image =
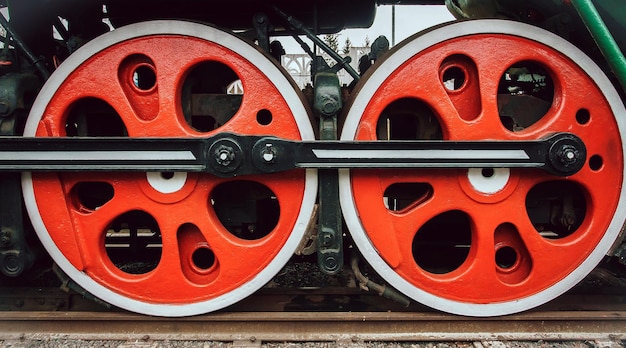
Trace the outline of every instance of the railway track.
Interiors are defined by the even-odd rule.
[[[445,314],[414,304],[406,307],[373,294],[360,292],[355,289],[265,289],[245,300],[216,313],[182,318],[165,318],[140,315],[100,305],[73,292],[67,293],[51,288],[34,289],[3,289],[0,307],[3,311],[0,321],[0,339],[6,342],[39,342],[43,340],[103,340],[141,343],[183,341],[231,342],[239,346],[259,346],[263,342],[327,342],[345,345],[362,345],[366,342],[509,342],[513,341],[540,342],[550,345],[556,342],[590,342],[594,346],[622,347],[626,339],[626,295],[610,290],[600,294],[581,291],[573,291],[537,309],[514,315],[489,318],[475,318]]]
[[[511,341],[624,340],[624,329],[626,325],[626,311],[536,311],[504,318],[472,319],[436,313],[380,312],[353,312],[349,313],[329,312],[254,312],[218,313],[181,319],[165,319],[126,313],[72,312],[15,312],[5,313],[1,323],[1,334],[4,339],[41,339],[47,337],[90,340],[199,340],[222,341],[291,341],[296,342],[319,341],[351,341],[355,342],[378,341],[481,341],[488,340]]]

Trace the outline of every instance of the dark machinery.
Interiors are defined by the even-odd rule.
[[[303,249],[315,252],[321,272],[336,276],[349,261],[348,250],[359,254],[392,288],[389,298],[407,297],[440,310],[463,315],[492,316],[528,310],[553,299],[580,282],[601,263],[614,265],[617,277],[626,263],[621,233],[626,216],[624,179],[626,116],[623,100],[625,7],[617,1],[564,1],[452,0],[444,2],[459,20],[420,32],[388,50],[383,39],[367,70],[360,73],[316,36],[371,25],[382,1],[176,1],[5,0],[0,3],[11,19],[0,18],[6,33],[0,59],[0,188],[3,198],[0,213],[0,266],[5,284],[28,283],[37,269],[54,264],[58,274],[81,290],[103,301],[131,311],[159,316],[185,316],[215,311],[237,302],[264,286]],[[278,62],[284,50],[272,38],[292,35],[311,55],[311,90],[301,91]],[[397,6],[444,5],[443,1],[393,1]],[[355,81],[341,87],[336,73],[343,68]],[[308,37],[334,64],[316,54],[300,36]],[[241,92],[227,92],[236,84]]]

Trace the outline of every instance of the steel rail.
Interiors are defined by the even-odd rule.
[[[72,292],[67,293],[55,288],[32,289],[26,288],[0,288],[0,340],[8,341],[93,340],[146,342],[144,341],[211,341],[249,343],[254,346],[260,346],[260,342],[405,342],[446,341],[450,342],[495,341],[621,341],[626,340],[626,301],[621,288],[604,288],[598,293],[579,292],[569,293],[534,310],[508,316],[485,318],[464,317],[437,312],[415,303],[407,307],[368,292],[343,287],[320,290],[310,289],[268,288],[224,310],[210,314],[178,318],[165,318],[141,315],[100,306]]]
[[[607,340],[617,341],[626,339],[626,311],[535,311],[527,313],[497,318],[472,318],[435,313],[409,312],[251,312],[221,313],[185,318],[171,319],[124,313],[64,312],[4,312],[0,321],[0,340],[39,340],[52,337],[60,337],[64,339],[103,340],[184,340],[289,342],[320,341],[473,341],[496,340],[532,341]]]

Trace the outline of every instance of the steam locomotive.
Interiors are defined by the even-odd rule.
[[[626,255],[622,229],[626,216],[624,177],[626,117],[624,106],[626,7],[618,0],[531,0],[361,1],[215,0],[133,0],[0,0],[4,33],[0,62],[0,261],[3,285],[29,284],[40,269],[50,269],[100,300],[130,311],[157,316],[188,316],[220,310],[258,291],[297,256],[313,256],[321,272],[334,277],[359,259],[370,267],[394,290],[417,302],[453,314],[493,317],[528,310],[554,299],[576,285],[600,265],[623,277]],[[371,27],[379,6],[445,5],[458,20],[421,31],[390,48],[383,39],[375,42],[357,69],[319,37],[346,29]],[[277,38],[296,40],[310,56],[311,85],[300,89],[279,62],[284,52]],[[341,70],[353,77],[354,83],[344,86],[337,77]],[[229,92],[234,83],[241,87],[237,93]]]

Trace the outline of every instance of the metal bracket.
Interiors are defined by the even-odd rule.
[[[269,18],[263,13],[256,13],[253,18],[253,25],[255,29],[257,41],[259,46],[262,50],[266,52],[270,52],[269,36],[268,34],[270,26],[269,22]]]
[[[329,168],[318,170],[320,209],[319,207],[318,252],[318,264],[322,272],[331,275],[339,273],[343,266],[343,239],[341,210],[339,204],[339,187],[337,170]],[[320,136],[323,141],[337,139],[337,113],[342,109],[341,89],[337,75],[329,72],[320,72],[315,75],[314,108],[319,117]]]
[[[19,173],[2,172],[0,176],[0,219],[0,273],[10,277],[16,277],[33,265],[34,256],[29,247],[27,242],[22,209],[23,205],[21,186],[21,177]],[[8,74],[0,77],[0,135],[12,136],[16,134],[22,122],[21,117],[25,115],[24,111],[27,107],[24,94],[35,91],[38,87],[37,76],[29,74]]]

